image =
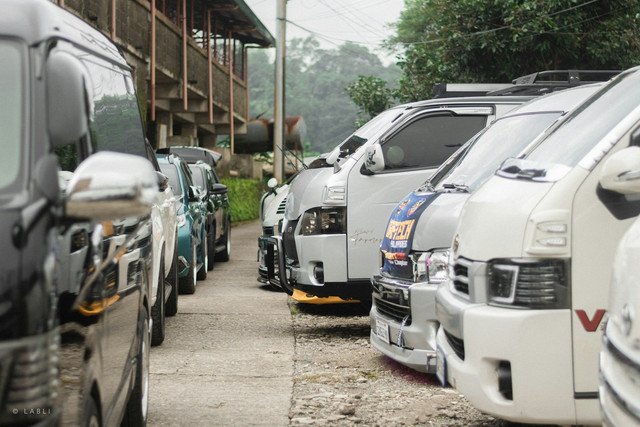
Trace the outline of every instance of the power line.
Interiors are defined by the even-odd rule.
[[[575,9],[583,7],[598,1],[599,0],[590,0],[578,5],[577,5],[555,12],[539,16],[523,23],[513,24],[506,26],[501,26],[493,29],[483,30],[468,34],[462,34],[459,38],[470,38],[486,34],[493,33],[504,30],[523,26],[536,20],[542,19],[568,12]],[[454,37],[449,37],[447,38],[440,38],[418,42],[400,43],[404,46],[423,45],[437,43],[451,40]],[[568,25],[574,25],[573,23]],[[606,14],[600,15],[605,16]]]

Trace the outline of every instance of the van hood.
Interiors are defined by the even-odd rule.
[[[327,182],[333,174],[333,168],[321,168],[317,169],[307,169],[300,172],[290,184],[285,215],[287,220],[295,220],[301,216],[307,209],[314,207],[321,206],[322,200],[323,190]]]
[[[423,211],[418,220],[414,237],[412,244],[412,250],[421,252],[433,249],[444,248],[450,247],[454,234],[463,206],[470,196],[470,193],[458,192],[442,193]]]
[[[522,257],[524,244],[525,232],[529,218],[534,209],[551,188],[554,183],[535,182],[528,180],[508,179],[497,176],[493,176],[470,197],[463,208],[453,242],[453,254],[476,261],[486,261],[496,258],[505,258]]]

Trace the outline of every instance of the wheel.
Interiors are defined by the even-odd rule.
[[[208,260],[208,266],[207,270],[210,271],[214,269],[215,261],[215,242],[216,224],[214,223],[211,228],[208,234],[208,246],[207,250]]]
[[[178,254],[177,239],[176,237],[174,248],[174,254],[172,264],[167,279],[170,283],[171,287],[171,293],[168,297],[165,304],[165,316],[173,316],[177,314],[178,310],[178,257],[177,259]]]
[[[162,256],[160,263],[157,294],[155,303],[151,309],[152,329],[151,345],[154,346],[160,345],[164,341],[165,335],[165,289],[164,266],[164,256]]]
[[[220,261],[225,262],[229,261],[230,257],[231,244],[230,243],[230,234],[231,232],[230,221],[227,221],[225,227],[224,238],[223,243],[224,241],[224,250],[217,253],[215,257],[216,261]]]
[[[89,396],[85,403],[83,414],[83,418],[82,427],[100,427],[100,419],[98,411],[97,406],[93,397]]]
[[[207,278],[208,266],[208,241],[206,232],[204,229],[202,234],[203,238],[200,245],[200,256],[203,263],[202,267],[198,270],[197,275],[197,280],[204,280]]]
[[[188,274],[186,277],[180,278],[179,285],[179,292],[186,294],[193,294],[196,289],[196,281],[197,259],[197,250],[196,245],[194,240],[192,239],[191,251],[192,255]]]
[[[129,398],[121,426],[124,427],[145,426],[147,421],[148,409],[149,387],[149,349],[150,339],[148,331],[149,322],[146,309],[143,307],[140,314],[143,318],[141,329],[140,345],[139,346],[135,369],[135,380],[134,387]]]

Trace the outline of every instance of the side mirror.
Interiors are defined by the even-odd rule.
[[[219,183],[215,183],[212,189],[213,194],[227,194],[228,192],[228,188],[226,185]],[[276,178],[271,178],[274,179]]]
[[[326,163],[330,165],[335,164],[335,163],[339,157],[340,153],[339,147],[337,147],[333,150],[332,150],[326,158]]]
[[[147,159],[134,155],[111,152],[100,152],[91,156],[79,165],[67,187],[65,206],[67,216],[72,218],[102,221],[126,217],[136,217],[145,216],[149,214],[158,189],[155,171]]]
[[[640,194],[640,147],[632,146],[623,149],[613,154],[605,161],[600,174],[600,183],[603,188],[623,194]]]
[[[46,69],[46,84],[48,133],[53,149],[79,139],[88,133],[88,115],[87,101],[85,93],[84,70],[79,60],[67,52],[55,51],[47,58]]]
[[[190,202],[194,202],[199,201],[200,197],[200,192],[199,187],[195,186],[190,186],[188,189],[188,201]]]
[[[364,162],[361,168],[361,173],[367,175],[371,175],[377,172],[384,170],[385,165],[383,153],[380,144],[376,143],[366,148],[364,159],[365,158]]]
[[[278,184],[277,180],[276,178],[272,178],[268,180],[267,184],[268,188],[272,189],[276,187]]]
[[[169,186],[169,180],[168,176],[160,172],[156,171],[157,182],[159,189],[160,192],[164,192]]]

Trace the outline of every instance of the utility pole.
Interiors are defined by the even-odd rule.
[[[286,0],[277,0],[276,21],[276,47],[274,105],[274,150],[274,176],[279,183],[284,182],[284,120],[285,84],[285,58],[286,36]]]

